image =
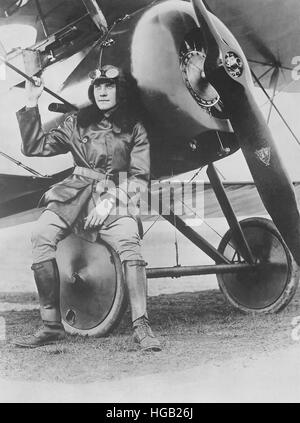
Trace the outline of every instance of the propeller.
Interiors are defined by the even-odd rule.
[[[88,71],[94,69],[98,66],[101,48],[101,42],[96,41],[86,55],[74,69],[63,83],[60,89],[60,91],[66,90],[77,85],[81,81],[88,77]]]
[[[207,55],[204,67],[207,78],[219,94],[238,140],[250,170],[260,196],[267,210],[290,250],[296,262],[300,266],[300,218],[293,186],[280,158],[271,133],[253,95],[253,83],[250,70],[246,58],[237,43],[225,41],[218,31],[213,16],[209,13],[201,0],[192,0],[193,5],[199,25],[203,29],[207,50]]]

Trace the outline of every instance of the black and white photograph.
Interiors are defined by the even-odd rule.
[[[0,0],[0,403],[95,403],[104,405],[103,417],[109,420],[149,421],[153,418],[196,420],[196,405],[210,403],[300,403],[300,131],[300,0]]]

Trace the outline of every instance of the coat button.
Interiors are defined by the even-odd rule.
[[[83,137],[85,138],[82,138],[81,142],[84,144],[86,144],[88,141],[88,137]]]

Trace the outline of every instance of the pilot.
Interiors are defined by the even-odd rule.
[[[46,207],[36,224],[32,235],[33,261],[32,267],[40,301],[40,308],[43,325],[34,335],[14,341],[15,345],[32,348],[52,343],[64,339],[65,333],[61,320],[60,305],[60,283],[56,255],[57,244],[72,231],[90,241],[95,241],[98,236],[116,250],[121,260],[130,302],[133,327],[133,338],[143,350],[159,351],[162,347],[150,328],[146,305],[146,288],[147,284],[145,266],[141,251],[138,221],[134,212],[138,203],[138,195],[131,196],[134,206],[127,208],[128,213],[117,213],[118,193],[130,190],[136,194],[147,188],[150,174],[150,163],[149,144],[146,131],[130,104],[131,83],[120,69],[109,64],[90,73],[90,83],[88,94],[92,104],[80,111],[68,114],[61,125],[47,133],[42,128],[38,105],[38,100],[43,90],[43,81],[35,77],[36,83],[27,83],[27,105],[17,113],[22,140],[22,153],[27,156],[48,157],[71,152],[75,166],[72,174],[61,182],[54,185],[44,194],[40,204]],[[129,177],[119,182],[119,176],[124,173]],[[135,189],[129,188],[130,183]]]

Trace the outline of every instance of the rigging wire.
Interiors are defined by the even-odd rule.
[[[26,170],[32,174],[37,177],[45,178],[49,178],[49,176],[48,175],[44,175],[33,169],[27,166],[21,162],[17,160],[5,153],[1,151],[0,150],[0,155],[4,157],[18,166]]]
[[[276,105],[272,99],[269,95],[264,87],[253,71],[251,69],[251,75],[252,73],[253,77],[268,99],[270,103],[271,103],[281,119],[293,137],[297,143],[299,146],[300,144],[300,142],[297,136],[288,123]]]
[[[263,86],[260,81],[252,70],[251,69],[251,74],[252,74],[255,80],[264,93],[267,97],[270,103],[271,103],[281,119],[299,146],[300,144],[300,142],[298,138],[286,120],[276,105]]]
[[[283,90],[289,88],[289,87],[297,82],[299,82],[294,80],[292,81],[291,81],[287,84],[283,86],[281,87],[283,88],[278,89],[274,97],[275,98],[279,96],[279,95],[283,93]],[[263,107],[271,102],[270,101],[269,99],[267,100],[263,103],[262,104],[260,107]]]
[[[204,217],[199,215],[198,213],[187,204],[184,201],[180,200],[180,203],[187,209],[197,218],[213,232],[220,240],[223,239],[223,235],[220,234],[214,227],[210,225]],[[146,235],[153,227],[161,217],[161,215],[160,214],[147,230],[144,234],[144,239]],[[230,242],[228,242],[228,246],[232,248],[233,252],[233,257],[237,252],[236,246],[235,246]],[[202,166],[201,168],[197,169],[197,170],[193,176],[188,182],[189,183],[198,175],[203,168]],[[153,179],[157,179],[152,173],[151,176]],[[158,184],[162,181],[158,180]],[[174,226],[176,230],[176,226],[174,225]]]
[[[180,202],[185,208],[193,213],[195,217],[199,218],[204,224],[208,227],[221,239],[222,239],[222,235],[216,231],[213,227],[206,222],[206,220],[202,217],[193,209],[186,203],[182,200],[180,200]],[[144,237],[148,233],[159,219],[160,219],[161,215],[159,215],[156,219],[147,230],[146,232],[145,230]],[[192,177],[188,182],[189,183],[195,179],[195,178],[200,172],[204,167],[203,166],[198,169],[197,169],[195,173]],[[152,173],[151,176],[153,179],[157,179]],[[158,184],[162,181],[158,180]],[[175,228],[177,227],[174,224]]]
[[[278,84],[279,80],[279,74],[278,72],[276,79],[273,89],[271,100],[270,106],[268,114],[267,121],[268,125],[270,123],[271,115],[272,113],[274,100]]]

